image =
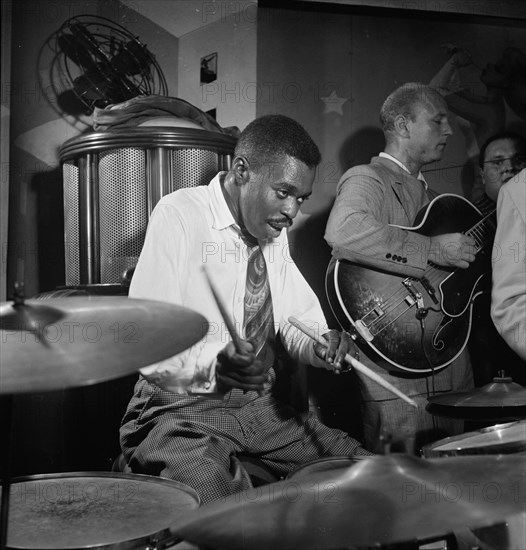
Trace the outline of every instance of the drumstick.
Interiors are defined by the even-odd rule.
[[[236,331],[234,323],[229,314],[225,304],[215,284],[212,280],[208,272],[207,268],[203,265],[202,269],[204,273],[221,315],[234,344],[236,350],[239,354],[243,352],[243,347],[241,343],[241,339]]]
[[[414,407],[417,408],[416,402],[407,396],[376,373],[348,354],[346,354],[344,359],[356,369],[392,393],[396,395]],[[316,333],[300,321],[293,317],[289,317],[289,322],[298,329],[323,346],[327,347],[328,343]]]
[[[215,284],[212,280],[206,267],[203,264],[202,268],[208,283],[224,322],[235,346],[237,353],[243,353],[243,347],[241,343],[242,341],[236,330],[234,323],[229,314],[225,304]],[[259,390],[258,393],[260,397],[264,396],[265,394],[264,390]]]

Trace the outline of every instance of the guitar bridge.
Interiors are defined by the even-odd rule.
[[[371,342],[374,338],[372,334],[366,326],[361,320],[357,320],[355,324],[355,327],[357,331],[364,340],[368,342]]]

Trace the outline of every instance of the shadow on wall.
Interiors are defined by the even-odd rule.
[[[301,227],[291,233],[291,255],[299,268],[318,297],[322,306],[330,328],[336,328],[338,325],[332,313],[326,297],[325,284],[325,275],[331,256],[331,249],[324,239],[325,230],[332,205],[311,215]],[[348,137],[343,144],[338,156],[342,173],[353,166],[360,164],[368,164],[371,158],[383,150],[385,144],[383,133],[378,127],[364,127]]]
[[[330,372],[322,369],[310,368],[307,372],[307,381],[311,407],[316,407],[316,414],[327,426],[340,429],[361,440],[363,435],[361,415],[359,385],[356,376],[353,371],[344,375],[337,376]],[[330,208],[321,212],[314,214],[299,228],[291,236],[291,254],[298,267],[319,299],[329,327],[339,329],[339,325],[333,315],[327,300],[325,288],[325,274],[331,258],[331,249],[324,239],[324,235]]]
[[[384,149],[385,141],[383,132],[379,127],[367,126],[358,130],[349,136],[344,142],[339,154],[339,160],[342,171],[342,173],[354,166],[364,164],[368,164],[373,156],[377,156]]]
[[[52,290],[65,283],[65,255],[64,232],[63,178],[61,167],[53,170],[35,173],[31,180],[31,186],[37,196],[37,220],[38,242],[39,286],[40,292]]]

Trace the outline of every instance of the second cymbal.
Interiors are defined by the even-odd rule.
[[[516,383],[510,377],[501,376],[493,378],[492,382],[482,387],[463,392],[453,392],[437,394],[429,398],[427,409],[429,413],[440,416],[470,420],[509,421],[526,418],[526,388]]]
[[[446,406],[475,408],[482,407],[521,407],[526,406],[526,388],[512,381],[511,377],[495,377],[492,382],[482,387],[463,392],[453,392],[436,395],[429,398],[430,403]]]

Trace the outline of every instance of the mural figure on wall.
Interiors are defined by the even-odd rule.
[[[478,94],[471,90],[462,80],[460,68],[472,65],[478,67],[474,62],[470,51],[451,44],[445,44],[449,57],[447,61],[430,81],[430,85],[437,88],[445,98],[451,112],[457,115],[457,121],[465,141],[468,156],[475,164],[481,147],[489,137],[504,130],[508,124],[506,105],[520,119],[526,122],[526,54],[520,49],[513,47],[505,48],[495,63],[488,62],[485,67],[480,69],[480,82],[484,85],[485,94]],[[480,178],[476,177],[471,193],[474,200],[483,193]]]

